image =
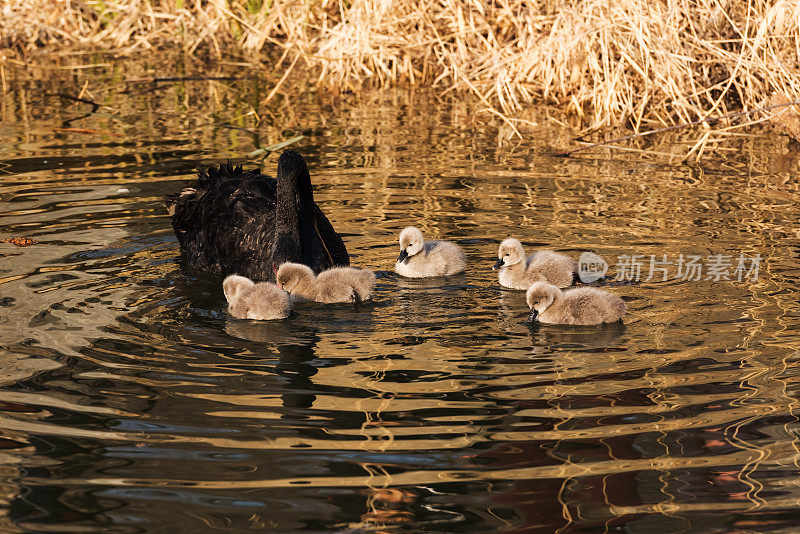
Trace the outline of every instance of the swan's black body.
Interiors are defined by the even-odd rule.
[[[284,262],[304,263],[317,272],[336,266],[349,266],[349,258],[345,245],[328,220],[314,202],[309,173],[305,162],[298,152],[288,150],[281,155],[278,163],[277,180],[262,175],[257,171],[243,171],[240,166],[234,167],[229,163],[220,165],[218,169],[199,169],[196,183],[177,194],[167,195],[166,202],[175,233],[191,267],[222,277],[237,274],[254,280],[274,282],[277,267]]]

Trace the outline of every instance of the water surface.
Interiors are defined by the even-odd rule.
[[[458,98],[409,93],[328,97],[311,89],[299,94],[286,90],[266,104],[275,76],[163,84],[124,83],[164,68],[141,62],[129,66],[13,78],[0,111],[0,238],[25,235],[39,242],[24,249],[0,242],[0,527],[5,531],[68,532],[94,531],[133,532],[273,530],[279,532],[789,532],[797,528],[800,509],[797,402],[800,319],[797,309],[798,278],[796,148],[782,137],[758,135],[745,149],[692,167],[665,156],[595,151],[570,160],[549,156],[552,147],[569,143],[570,132],[543,117],[539,127],[526,126],[524,141],[504,141],[505,125]],[[305,304],[287,321],[253,322],[229,318],[218,282],[184,269],[162,198],[190,182],[196,166],[232,159],[274,173],[276,158],[246,157],[253,150],[300,134],[306,137],[294,146],[309,160],[318,202],[347,243],[354,264],[379,272],[375,301],[359,306]],[[527,247],[547,246],[574,256],[591,249],[614,265],[619,255],[761,255],[758,280],[653,280],[611,289],[626,298],[630,311],[622,325],[580,328],[528,325],[523,293],[501,289],[491,269],[500,239],[518,236]],[[404,280],[391,272],[399,229],[411,224],[464,246],[470,267],[463,276],[423,281]],[[99,109],[52,94],[78,94],[85,84]],[[650,147],[652,151],[682,153],[687,145],[675,138]]]

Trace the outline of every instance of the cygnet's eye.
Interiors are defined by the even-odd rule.
[[[506,257],[510,255],[510,253],[506,253],[505,255]]]

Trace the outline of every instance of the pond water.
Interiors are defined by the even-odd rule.
[[[664,153],[684,153],[689,145],[676,138],[654,141],[648,153],[592,151],[570,159],[551,157],[552,146],[568,146],[570,133],[543,115],[539,126],[524,124],[524,140],[504,141],[508,125],[457,97],[407,93],[320,96],[312,89],[281,92],[266,102],[277,75],[250,76],[229,66],[242,79],[144,84],[134,78],[190,70],[139,64],[11,77],[0,108],[0,237],[31,237],[38,243],[26,248],[0,242],[0,530],[12,532],[135,532],[271,530],[281,532],[790,532],[800,525],[798,354],[800,347],[797,146],[774,134],[749,137],[739,149],[690,168]],[[301,304],[288,321],[254,322],[231,319],[218,283],[183,267],[162,197],[190,182],[195,168],[229,159],[255,165],[263,162],[247,153],[298,135],[306,136],[294,145],[309,161],[318,202],[347,243],[353,264],[379,272],[375,301],[361,306]],[[516,235],[529,249],[544,245],[576,257],[590,249],[610,263],[610,278],[621,272],[624,255],[641,254],[641,283],[610,288],[629,303],[624,325],[577,328],[528,325],[523,292],[502,290],[491,268],[500,239]],[[457,241],[469,256],[465,276],[409,282],[392,273],[399,229],[416,223],[429,236]],[[676,276],[680,256],[700,256],[702,276]],[[727,279],[707,279],[715,256],[729,262]],[[674,264],[648,279],[651,255]],[[759,273],[736,271],[739,256],[759,264]],[[93,100],[99,108],[63,97],[56,92]],[[264,172],[274,174],[276,157],[263,161]]]

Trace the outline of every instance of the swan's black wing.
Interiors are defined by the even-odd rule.
[[[222,276],[237,274],[256,280],[274,280],[274,272],[270,270],[274,229],[274,217],[277,187],[275,180],[264,176],[255,171],[243,172],[240,167],[233,168],[228,164],[222,164],[219,169],[199,170],[197,181],[178,195],[167,198],[167,205],[176,235],[191,267],[206,272]]]
[[[317,205],[314,203],[314,209],[317,226],[318,238],[322,240],[327,251],[326,256],[330,256],[332,263],[328,268],[338,266],[350,266],[349,255],[342,239],[334,229],[331,223]]]
[[[337,266],[349,266],[349,257],[343,242],[319,208],[316,204],[312,203],[309,207],[299,204],[298,209],[298,226],[300,241],[300,262],[311,267],[315,273]]]

